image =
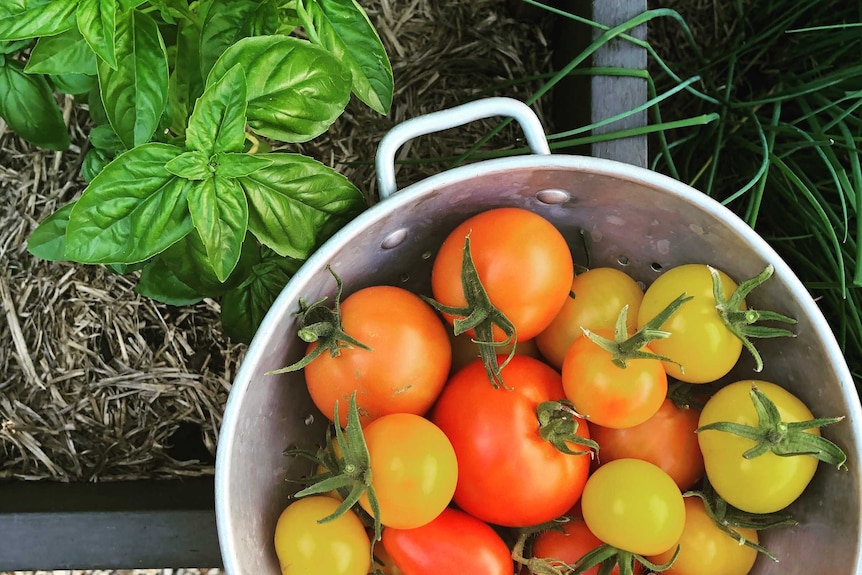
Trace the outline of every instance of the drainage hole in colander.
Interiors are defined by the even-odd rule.
[[[399,278],[402,283],[405,283],[409,281],[410,277],[410,275],[409,274],[405,272],[406,273],[402,273]]]
[[[536,196],[539,201],[543,203],[553,205],[565,203],[569,200],[571,196],[567,191],[558,189],[544,189],[537,192]]]
[[[628,257],[623,255],[622,255],[618,257],[618,264],[622,266],[628,266],[630,262]]]
[[[309,414],[304,418],[304,423],[306,426],[310,426],[314,423],[315,419],[314,414]]]
[[[420,257],[421,257],[422,260],[429,260],[432,256],[433,255],[431,251],[430,250],[422,253]]]
[[[408,232],[408,228],[399,228],[386,236],[381,243],[381,249],[391,249],[396,247],[402,243],[406,239]]]
[[[657,273],[661,272],[663,269],[663,265],[657,262],[654,262],[650,264],[651,269],[655,272]]]

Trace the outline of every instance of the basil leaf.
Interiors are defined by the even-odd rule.
[[[224,282],[233,270],[239,259],[242,244],[248,225],[248,205],[242,189],[235,180],[215,175],[210,178],[194,184],[188,194],[188,204],[192,220],[204,244],[208,258],[219,280]]]
[[[207,297],[217,297],[224,293],[229,287],[219,280],[207,256],[206,249],[198,233],[189,233],[189,234],[160,254],[157,257],[181,282],[195,289]]]
[[[277,11],[273,2],[256,0],[213,0],[209,6],[203,23],[200,41],[200,66],[201,74],[206,77],[216,60],[230,47],[243,38],[274,33],[277,23]]]
[[[168,67],[166,49],[156,22],[148,15],[135,11],[130,11],[117,19],[116,45],[117,69],[112,68],[101,59],[97,65],[102,98],[110,123],[127,148],[131,148],[149,141],[156,129],[167,102],[168,80]]]
[[[249,127],[258,134],[285,142],[305,142],[323,133],[342,113],[349,99],[351,82],[349,72],[343,68],[336,58],[325,50],[300,39],[284,36],[263,36],[243,39],[231,46],[216,62],[207,80],[208,85],[218,81],[236,64],[241,64],[245,71],[248,93],[247,115]]]
[[[226,292],[221,301],[221,319],[223,328],[226,334],[233,340],[244,343],[250,343],[261,322],[290,277],[284,269],[272,261],[264,261],[254,266],[245,281],[238,286]]]
[[[172,132],[184,136],[190,114],[195,101],[200,97],[204,90],[204,78],[201,73],[199,64],[200,54],[199,50],[200,36],[200,29],[190,21],[183,18],[178,25],[173,68],[169,81],[169,95],[168,104],[169,126]]]
[[[33,255],[44,260],[55,261],[64,261],[65,241],[65,235],[69,217],[75,202],[70,202],[57,210],[40,223],[30,236],[27,243],[27,250]]]
[[[248,198],[249,211],[248,228],[263,243],[280,255],[300,259],[306,259],[316,247],[338,228],[360,212],[365,206],[362,194],[343,176],[334,170],[310,158],[297,154],[271,153],[260,156],[273,161],[271,165],[260,169],[249,175],[238,179]]]
[[[77,12],[77,22],[78,28],[93,52],[97,55],[112,69],[117,70],[116,48],[115,44],[117,0],[80,0]]]
[[[28,48],[32,43],[32,38],[24,40],[9,42],[0,41],[0,55],[4,55],[15,54]]]
[[[213,176],[213,172],[209,167],[209,157],[202,152],[196,150],[186,152],[174,158],[165,164],[165,168],[171,173],[185,179],[198,181],[207,179]]]
[[[27,73],[60,74],[75,73],[93,75],[97,74],[96,58],[81,34],[74,28],[57,35],[39,38],[30,55],[29,60],[25,67]]]
[[[161,258],[157,257],[146,264],[134,289],[138,294],[169,305],[181,306],[194,304],[202,300],[207,295],[201,293],[198,289],[185,283],[175,274],[170,269]]]
[[[83,192],[71,214],[67,230],[66,258],[81,263],[133,263],[145,260],[161,252],[194,229],[187,204],[188,182],[165,170],[165,164],[182,152],[182,148],[160,143],[146,143],[123,153],[101,171]]]
[[[85,155],[80,169],[82,177],[86,183],[90,183],[108,165],[112,159],[110,154],[100,149],[92,148]]]
[[[101,90],[96,86],[88,95],[87,102],[91,119],[97,125],[109,125],[109,120],[101,96]],[[126,149],[125,144],[123,144],[123,149]]]
[[[72,27],[74,14],[79,0],[4,0],[0,6],[0,40],[4,41],[25,39],[56,35]]]
[[[97,79],[93,76],[82,74],[60,74],[58,75],[47,75],[47,78],[53,86],[55,91],[76,96],[86,96],[93,88],[97,87]]]
[[[326,48],[344,65],[349,68],[352,78],[352,89],[357,97],[378,113],[387,114],[392,104],[394,85],[392,68],[384,46],[363,8],[354,0],[300,0],[306,3],[304,10],[300,11],[312,41]]]
[[[214,159],[215,167],[215,173],[221,176],[229,178],[236,178],[249,175],[272,164],[272,160],[266,157],[244,153],[221,153],[216,155]]]
[[[70,145],[69,134],[60,110],[55,100],[50,86],[43,76],[26,74],[20,62],[8,60],[0,68],[0,115],[14,132],[34,145],[54,150],[65,150]]]
[[[126,150],[122,142],[109,124],[103,124],[94,127],[90,132],[89,139],[93,147],[102,150],[113,153],[118,153]]]
[[[208,86],[196,103],[186,131],[186,147],[204,152],[209,156],[219,152],[242,150],[245,140],[246,102],[246,78],[241,66],[235,65],[221,78]]]

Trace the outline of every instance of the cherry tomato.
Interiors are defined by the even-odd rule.
[[[518,339],[525,340],[533,338],[549,325],[567,298],[574,269],[571,254],[565,239],[553,224],[537,214],[524,209],[507,207],[488,210],[469,218],[456,227],[445,239],[435,259],[432,270],[432,293],[437,302],[450,306],[462,306],[466,304],[462,286],[462,262],[465,240],[469,234],[472,258],[480,280],[491,301],[515,326]],[[503,341],[503,334],[495,327],[495,341]]]
[[[540,533],[533,542],[532,551],[532,557],[553,560],[552,565],[559,561],[571,565],[604,543],[589,530],[582,518],[575,517],[566,523],[562,523],[558,529],[553,529]],[[597,565],[583,572],[583,575],[598,575],[601,566]],[[641,563],[635,563],[634,574],[642,573],[643,569]],[[609,575],[619,575],[619,569],[616,565]]]
[[[464,333],[457,336],[449,329],[452,348],[452,373],[462,368],[479,357],[479,346],[472,341],[472,336],[468,333]],[[535,342],[535,339],[527,340],[519,340],[500,347],[496,350],[499,355],[508,355],[513,347],[515,348],[515,353],[539,359],[541,356]]]
[[[511,575],[514,571],[514,565],[507,545],[489,525],[459,510],[447,508],[436,519],[421,527],[407,530],[388,527],[383,530],[382,543],[387,552],[404,575],[436,575],[466,573],[486,575]]]
[[[769,452],[747,460],[742,454],[756,445],[754,441],[724,431],[707,430],[698,433],[698,440],[703,455],[707,477],[719,496],[733,506],[750,513],[768,513],[781,510],[799,497],[813,477],[819,461],[810,455],[779,456]],[[770,382],[755,380],[744,380],[732,383],[722,388],[707,401],[699,420],[700,426],[724,421],[757,427],[758,417],[749,394],[753,383],[776,405],[782,421],[789,423],[815,419],[803,402],[782,387]],[[806,431],[819,436],[820,431],[815,428]]]
[[[570,347],[562,365],[562,378],[566,396],[572,403],[576,411],[590,422],[607,427],[620,428],[632,427],[646,421],[658,411],[667,393],[667,377],[661,361],[656,359],[629,359],[625,368],[613,364],[611,355],[583,334]],[[597,330],[596,334],[608,338],[613,338],[613,331]],[[651,352],[651,347],[643,347],[642,351]]]
[[[364,433],[371,463],[372,483],[379,505],[381,523],[386,526],[407,529],[418,527],[431,521],[450,503],[457,484],[458,465],[452,444],[441,429],[425,418],[413,414],[399,413],[382,416],[366,426]],[[368,497],[363,495],[359,504],[371,515],[372,510]]]
[[[692,297],[664,323],[661,329],[670,333],[670,337],[652,341],[649,346],[655,353],[670,358],[683,366],[670,362],[664,363],[668,375],[687,383],[706,383],[715,381],[727,374],[737,362],[741,354],[742,342],[727,327],[716,309],[716,301],[713,294],[713,281],[708,266],[699,264],[688,264],[671,268],[658,277],[646,290],[638,315],[639,329],[682,293]],[[738,286],[725,272],[720,272],[723,294],[728,299]]]
[[[589,478],[583,492],[581,503],[583,518],[590,530],[601,540],[608,544],[623,550],[642,555],[653,555],[664,552],[674,546],[682,533],[685,519],[685,506],[681,492],[669,475],[655,465],[639,459],[619,459],[599,467]]]
[[[575,276],[570,288],[570,293],[562,308],[548,327],[536,337],[535,341],[543,356],[550,365],[560,369],[567,351],[571,344],[583,334],[582,328],[592,330],[613,328],[622,309],[628,305],[627,322],[630,333],[636,331],[638,312],[643,295],[643,291],[636,281],[625,273],[613,268],[594,268]]]
[[[564,396],[559,374],[549,366],[533,358],[517,355],[503,368],[503,377],[512,390],[490,387],[483,364],[477,360],[458,372],[449,380],[430,417],[450,438],[458,459],[458,483],[453,500],[460,508],[488,523],[513,527],[536,525],[563,515],[579,498],[589,472],[591,456],[565,454],[541,437],[536,408],[542,402],[559,400]],[[580,419],[577,432],[580,437],[589,438],[588,426]],[[570,444],[574,451],[581,451],[577,446]]]
[[[390,286],[374,286],[355,292],[341,303],[342,323],[344,332],[369,347],[371,351],[355,347],[342,349],[336,358],[325,352],[306,366],[304,372],[311,398],[323,414],[332,419],[336,400],[346,406],[355,390],[362,426],[387,413],[405,413],[424,414],[432,405],[446,381],[450,370],[451,350],[446,327],[435,310],[416,295],[401,288]],[[346,425],[346,410],[342,409],[340,417],[342,427]],[[308,354],[317,346],[313,343],[308,346]]]
[[[323,496],[311,496],[295,500],[284,510],[277,521],[274,539],[276,552],[283,573],[293,575],[316,575],[320,573],[335,575],[367,575],[371,564],[371,552],[370,541],[361,520],[352,512],[348,512],[334,520],[324,523],[317,522],[332,514],[340,504],[338,500]]]
[[[646,421],[630,428],[616,429],[591,424],[592,437],[600,446],[599,459],[602,464],[622,458],[633,458],[642,459],[658,466],[668,473],[682,491],[691,487],[704,475],[704,464],[695,430],[698,426],[700,411],[695,409],[682,409],[676,406],[672,400],[665,399],[658,411]]]
[[[757,559],[757,551],[751,547],[740,544],[738,540],[721,530],[707,513],[702,500],[698,496],[685,497],[685,523],[682,534],[679,540],[680,552],[673,564],[668,570],[661,572],[665,575],[747,575]],[[656,564],[665,564],[672,558],[675,547],[663,553],[648,558]],[[758,543],[758,536],[755,530],[743,528],[733,528],[742,536],[753,543]]]

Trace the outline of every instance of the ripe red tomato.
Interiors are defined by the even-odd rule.
[[[643,295],[643,290],[634,279],[625,273],[614,268],[594,268],[575,276],[570,287],[570,293],[560,311],[549,326],[538,335],[535,340],[539,350],[550,365],[560,369],[569,346],[583,334],[582,328],[593,330],[605,328],[613,329],[623,307],[628,306],[627,323],[630,333],[636,332],[638,312]]]
[[[532,544],[532,557],[553,560],[552,565],[560,561],[571,565],[604,543],[589,530],[583,519],[579,517],[574,517],[569,522],[561,524],[559,530],[551,530],[545,531],[538,535]],[[598,575],[601,566],[597,565],[583,572],[583,575]],[[635,563],[634,574],[643,573],[643,566],[639,563]],[[619,575],[619,567],[615,566],[609,575]]]
[[[311,398],[323,414],[333,420],[335,401],[341,402],[340,418],[342,427],[346,425],[347,404],[355,390],[362,426],[387,413],[410,413],[422,415],[430,408],[446,381],[450,370],[451,350],[446,327],[435,310],[416,295],[404,289],[391,286],[373,286],[358,291],[346,298],[341,304],[342,324],[344,332],[373,349],[367,350],[356,347],[345,348],[334,358],[326,351],[305,367],[304,372]],[[308,354],[317,346],[313,343],[308,346]]]
[[[462,286],[462,263],[465,240],[469,234],[472,258],[480,280],[490,300],[515,326],[518,339],[526,340],[534,337],[549,325],[567,299],[574,271],[572,256],[565,239],[553,224],[537,214],[524,209],[507,207],[488,210],[469,218],[456,227],[445,239],[434,261],[432,272],[432,290],[434,298],[440,303],[449,306],[464,306],[466,302]],[[495,341],[502,341],[506,337],[495,327]]]
[[[489,525],[459,510],[447,508],[435,519],[422,527],[406,530],[388,527],[383,530],[382,541],[384,549],[404,575],[433,575],[467,573],[486,575],[511,575],[514,571],[514,565],[507,545]]]
[[[490,387],[482,361],[475,361],[458,372],[449,380],[430,417],[448,436],[455,450],[458,462],[458,482],[453,500],[460,508],[488,523],[513,527],[536,525],[563,515],[579,499],[589,472],[591,459],[589,455],[564,454],[540,436],[537,408],[541,402],[561,400],[563,392],[559,374],[549,366],[533,358],[515,355],[502,371],[511,390]],[[588,426],[580,419],[577,432],[580,437],[589,438]],[[573,451],[583,451],[572,444]]]
[[[599,460],[602,464],[622,458],[637,458],[653,463],[668,473],[681,490],[685,490],[693,486],[704,475],[704,464],[695,430],[698,426],[700,411],[695,409],[682,409],[676,406],[672,400],[665,399],[658,411],[645,422],[633,427],[622,429],[615,429],[591,424],[592,437],[600,445]]]
[[[642,423],[654,415],[660,407],[667,393],[667,376],[661,361],[657,359],[629,359],[625,368],[620,367],[613,363],[611,354],[584,335],[572,344],[565,357],[562,369],[562,377],[566,396],[572,403],[576,411],[589,421],[606,427],[621,428],[631,427]],[[596,330],[595,334],[613,339],[613,331]],[[645,346],[641,351],[651,352],[650,348]]]

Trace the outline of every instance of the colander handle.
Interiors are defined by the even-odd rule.
[[[420,136],[429,134],[460,126],[476,120],[497,116],[511,117],[521,126],[529,147],[534,154],[549,155],[550,149],[542,125],[535,113],[525,104],[515,99],[503,97],[490,97],[461,105],[448,109],[416,117],[403,122],[392,129],[384,136],[378,148],[375,161],[378,185],[378,194],[382,201],[397,191],[395,175],[395,155],[399,148],[408,141]]]

